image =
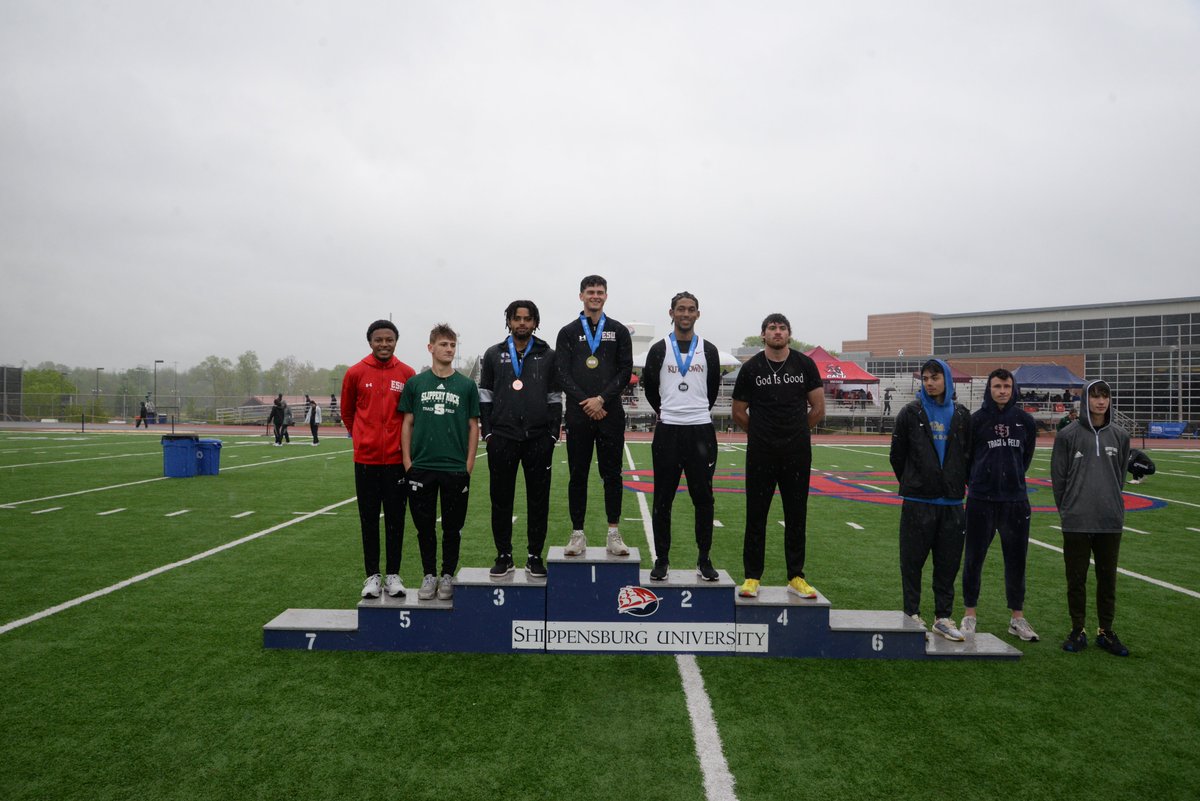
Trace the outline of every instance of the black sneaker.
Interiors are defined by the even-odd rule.
[[[1069,652],[1080,652],[1086,648],[1088,643],[1086,634],[1083,629],[1072,629],[1066,640],[1062,643],[1062,650]]]
[[[1129,649],[1121,642],[1114,631],[1100,629],[1097,634],[1096,645],[1102,649],[1116,656],[1129,656]]]
[[[698,562],[696,570],[698,575],[705,581],[718,581],[719,577],[718,573],[713,567],[710,559],[703,559]]]
[[[489,571],[491,577],[496,578],[511,574],[514,570],[514,563],[511,554],[501,554],[497,556],[495,563]]]
[[[654,567],[650,573],[650,579],[653,581],[666,581],[669,576],[669,565],[667,559],[660,558],[655,561]]]
[[[547,574],[547,570],[541,557],[536,555],[528,555],[525,570],[527,574],[532,577],[545,577]]]

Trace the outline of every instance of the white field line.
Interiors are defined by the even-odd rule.
[[[127,508],[122,507],[97,513],[97,516],[106,516],[118,513],[123,511]]]
[[[254,514],[254,511],[247,511],[237,514],[231,516],[232,519],[238,519],[246,517]]]
[[[158,453],[136,453],[134,454],[123,454],[107,456],[89,457],[74,459],[57,460],[34,463],[29,463],[3,466],[4,470],[66,464],[102,460],[107,460],[136,457],[154,456],[158,456]]]
[[[720,520],[714,519],[713,524],[715,529],[716,528],[723,528],[724,526],[722,522]]]
[[[107,587],[46,609],[24,618],[10,622],[0,626],[0,635],[74,607],[182,566],[195,562],[303,521],[325,512],[355,501],[356,495],[348,499],[335,503],[315,511],[304,517],[292,519],[179,561],[158,567]]]
[[[678,655],[676,659],[691,721],[707,801],[736,801],[735,782],[723,753],[723,748],[713,713],[710,699],[704,686],[703,678],[693,655]]]
[[[813,448],[823,448],[834,449],[849,452],[864,454],[878,457],[882,455],[879,450],[873,451],[868,451],[860,450],[846,446],[826,444],[818,444],[814,443]],[[876,446],[882,449],[886,453],[889,446]]]
[[[852,522],[847,522],[847,525],[853,529],[858,530],[864,530],[864,527],[856,523]]]
[[[174,517],[183,515],[189,513],[190,510],[186,509],[182,509],[174,512],[165,514],[164,517]]]
[[[9,507],[81,495],[168,480],[167,476],[159,476],[153,478],[113,485],[88,489],[31,499],[5,502],[2,506]],[[223,468],[227,471],[257,467],[267,464],[273,464],[295,460],[313,458],[320,456],[320,454],[312,454],[307,456],[290,457],[252,464],[247,464]]]
[[[1187,526],[1187,530],[1195,532],[1200,533],[1200,528],[1188,527]]]
[[[734,790],[734,780],[724,756],[722,742],[715,722],[710,699],[705,689],[702,676],[693,655],[678,655],[676,659],[691,721],[696,751],[702,774],[707,801],[736,801]],[[654,547],[650,512],[644,493],[638,492],[637,497],[642,516],[642,520],[651,559],[657,559]],[[626,443],[625,454],[631,470],[637,469]]]
[[[1185,473],[1177,472],[1159,471],[1158,475],[1168,475],[1174,477],[1181,477],[1193,479],[1200,479],[1200,476]]]
[[[1200,599],[1200,593],[1189,589],[1118,567],[1117,572],[1124,575],[1142,580],[1157,586]],[[1028,542],[1059,553],[1063,553],[1062,548],[1031,538]],[[1090,564],[1095,564],[1094,560],[1089,560]],[[1062,530],[1055,525],[1050,527]]]
[[[37,515],[54,512],[57,511],[62,510],[63,507],[52,507],[35,511],[30,514]]]
[[[1145,531],[1134,528],[1127,526],[1123,526],[1124,530],[1139,534],[1150,534],[1150,532]]]

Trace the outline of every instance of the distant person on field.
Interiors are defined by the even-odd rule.
[[[1075,408],[1073,407],[1068,410],[1067,414],[1062,417],[1057,424],[1056,431],[1060,431],[1070,424],[1078,419],[1078,414]]]
[[[789,320],[780,313],[769,314],[760,326],[765,349],[748,360],[739,371],[733,392],[732,419],[748,433],[745,475],[746,508],[743,553],[744,581],[738,592],[741,597],[757,597],[764,570],[767,517],[777,487],[780,495],[784,514],[784,552],[788,579],[787,592],[803,598],[817,598],[817,592],[805,579],[807,509],[812,456],[810,431],[823,420],[825,413],[824,386],[815,362],[808,356],[790,348],[791,329]]]
[[[487,454],[491,508],[491,529],[497,557],[489,573],[494,579],[513,573],[513,517],[518,465],[523,470],[526,498],[526,574],[539,579],[547,575],[542,555],[547,533],[554,449],[560,434],[562,403],[555,353],[544,340],[533,335],[540,324],[540,311],[532,300],[514,300],[504,311],[508,337],[487,349],[482,359],[480,385],[481,426]]]
[[[282,397],[282,392],[274,400],[269,415],[269,421],[273,427],[275,441],[274,444],[277,448],[282,446],[285,432],[285,404]]]
[[[390,597],[404,597],[405,591],[399,576],[407,499],[401,439],[404,416],[397,407],[406,383],[415,374],[411,367],[393,356],[399,331],[389,320],[377,320],[367,328],[367,339],[372,352],[347,370],[342,383],[341,409],[347,432],[353,443],[355,483],[361,530],[365,573],[362,598],[377,598],[381,591],[379,531],[380,510],[382,505],[385,520],[386,578],[382,585]]]
[[[331,394],[330,405],[329,407],[331,422],[335,424],[341,422],[341,419],[338,408],[338,401],[335,395]]]
[[[914,400],[904,406],[896,416],[889,457],[902,496],[899,536],[899,551],[904,613],[923,626],[920,610],[923,567],[931,554],[933,562],[932,581],[935,614],[933,631],[948,640],[959,641],[965,639],[952,618],[954,602],[954,584],[962,560],[966,525],[963,501],[966,490],[971,449],[971,420],[969,410],[955,402],[954,385],[949,366],[940,359],[929,359],[921,368],[922,387]]]
[[[1060,431],[1053,445],[1051,465],[1053,492],[1061,519],[1068,605],[1072,628],[1062,647],[1067,652],[1081,652],[1088,644],[1085,630],[1087,577],[1090,561],[1094,559],[1096,567],[1096,606],[1099,625],[1095,644],[1115,655],[1127,656],[1129,651],[1111,628],[1115,615],[1117,566],[1125,512],[1123,493],[1124,478],[1129,459],[1130,439],[1126,432],[1112,422],[1111,390],[1105,381],[1091,381],[1084,391],[1088,414]]]
[[[1037,437],[1036,420],[1015,403],[1019,389],[1011,372],[1000,367],[990,373],[981,408],[971,415],[972,456],[966,508],[966,533],[962,580],[962,588],[965,610],[960,629],[965,636],[974,637],[977,627],[976,609],[980,593],[984,561],[995,534],[999,531],[1003,556],[1006,598],[1011,614],[1008,632],[1024,641],[1037,642],[1039,637],[1024,616],[1025,581],[1031,511],[1027,493],[1025,477],[1033,458]]]
[[[148,393],[145,402],[145,409],[144,418],[146,427],[148,428],[152,422],[157,423],[157,413],[155,404]]]
[[[139,402],[139,406],[136,419],[135,417],[135,429],[145,425],[148,429],[149,425],[147,417],[147,404],[145,400]]]
[[[891,414],[891,400],[893,392],[893,388],[889,387],[884,390],[884,399],[883,414]]]
[[[471,473],[474,466],[479,435],[479,391],[475,382],[456,371],[453,366],[457,345],[457,333],[443,322],[431,330],[427,348],[432,358],[432,368],[409,379],[399,400],[399,411],[404,414],[402,433],[403,460],[409,491],[409,507],[417,533],[424,573],[423,583],[418,591],[418,600],[451,600],[454,592],[453,578],[459,558],[462,530],[468,506]],[[439,495],[441,500],[442,558],[440,579],[437,568],[437,545],[436,528]]]
[[[304,421],[309,425],[312,438],[312,445],[316,446],[319,442],[318,430],[319,426],[322,421],[322,413],[319,404],[306,396],[306,407]]]
[[[682,474],[686,476],[688,490],[694,509],[694,531],[698,552],[695,571],[705,581],[716,581],[720,578],[710,559],[714,522],[713,479],[717,457],[717,442],[711,412],[720,388],[720,359],[716,346],[698,335],[694,326],[700,315],[698,300],[690,292],[681,292],[672,298],[668,313],[673,324],[671,333],[650,347],[642,375],[642,387],[659,420],[654,429],[652,447],[653,481],[654,485],[652,523],[656,557],[649,579],[666,582],[669,577],[669,556],[672,540],[672,509]]]

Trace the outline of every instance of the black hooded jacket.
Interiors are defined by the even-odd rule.
[[[1014,379],[1012,397],[1002,410],[992,397],[990,388],[991,380],[997,374],[994,370],[989,376],[982,407],[971,415],[972,441],[972,459],[969,483],[969,494],[972,499],[1000,502],[1012,502],[1027,498],[1025,476],[1032,461],[1037,439],[1036,421],[1018,405],[1019,389]]]

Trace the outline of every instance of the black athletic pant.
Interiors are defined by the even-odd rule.
[[[547,532],[554,440],[550,435],[545,435],[522,441],[506,438],[493,433],[486,442],[490,483],[491,517],[492,534],[498,555],[512,555],[513,515],[518,465],[522,468],[526,487],[527,554],[540,557],[544,546]]]
[[[379,465],[370,465],[355,463],[355,482],[362,537],[365,574],[369,576],[380,573],[379,519],[381,506],[385,517],[386,574],[398,574],[400,569],[407,493],[403,484],[405,476],[403,464]]]
[[[620,522],[623,489],[621,471],[623,454],[625,416],[623,410],[618,413],[610,413],[603,420],[595,421],[578,411],[567,414],[567,449],[569,473],[568,504],[573,529],[583,530],[587,503],[588,476],[594,449],[599,473],[603,483],[607,522]]]
[[[286,429],[283,424],[278,422],[273,424],[274,430],[275,444],[281,444],[286,434]]]
[[[312,435],[313,443],[315,444],[319,442],[318,431],[319,424],[314,421],[310,421],[310,430]]]
[[[1087,600],[1086,595],[1087,577],[1090,559],[1094,558],[1096,566],[1096,603],[1099,628],[1106,630],[1111,630],[1115,615],[1117,570],[1121,533],[1084,533],[1063,531],[1063,550],[1066,573],[1068,606],[1073,629],[1083,629],[1085,625]]]
[[[461,541],[461,532],[468,508],[470,473],[427,470],[413,467],[408,471],[406,477],[409,488],[409,507],[416,530],[424,574],[437,576],[437,547],[436,524],[438,500],[440,494],[442,515],[442,562],[441,575],[454,575],[458,563]]]
[[[1004,564],[1005,589],[1008,608],[1013,611],[1022,611],[1025,594],[1025,580],[1030,524],[1030,506],[1027,499],[1008,502],[978,500],[971,498],[966,503],[966,530],[962,580],[963,601],[967,608],[977,607],[980,592],[983,566],[989,548],[998,529],[1000,535]]]
[[[962,560],[965,535],[965,513],[962,505],[943,505],[904,500],[901,510],[899,542],[899,554],[902,582],[904,613],[908,615],[920,614],[922,572],[928,557],[933,554],[933,583],[935,618],[948,618],[952,616],[954,601],[954,583]]]
[[[777,449],[767,444],[750,443],[747,452],[745,483],[746,495],[746,523],[743,552],[745,578],[761,580],[764,570],[767,517],[777,486],[781,497],[785,522],[784,549],[788,579],[804,576],[807,507],[811,465],[811,444],[808,438],[788,449]]]
[[[658,559],[668,560],[672,537],[672,508],[679,485],[681,473],[687,477],[687,488],[695,510],[695,534],[698,550],[698,560],[708,560],[712,542],[714,511],[713,484],[717,447],[715,429],[712,424],[682,425],[659,423],[655,428],[652,445],[653,481],[654,494],[652,520],[655,547]]]

